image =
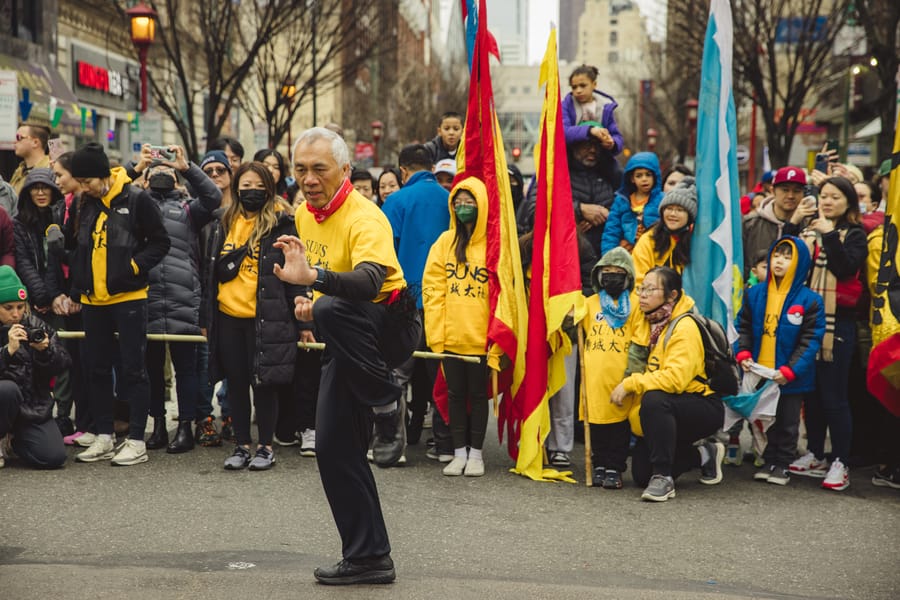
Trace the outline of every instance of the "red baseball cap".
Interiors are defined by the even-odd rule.
[[[794,183],[802,185],[807,185],[807,180],[806,175],[803,169],[789,166],[780,168],[776,173],[772,182],[773,186],[777,186],[786,183]]]

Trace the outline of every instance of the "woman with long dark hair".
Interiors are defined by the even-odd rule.
[[[632,253],[635,269],[635,284],[640,286],[646,273],[652,268],[658,266],[666,266],[682,274],[690,259],[690,249],[693,228],[697,213],[697,195],[693,177],[686,177],[670,191],[665,194],[660,204],[660,218],[636,244]]]
[[[254,154],[253,161],[262,163],[268,168],[275,182],[276,192],[281,198],[289,201],[288,190],[286,179],[288,172],[286,163],[284,158],[277,150],[266,148],[258,151]]]

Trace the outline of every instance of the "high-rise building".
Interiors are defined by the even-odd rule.
[[[527,65],[528,33],[528,0],[491,0],[488,14],[488,27],[496,39],[500,50],[501,60],[505,65]]]
[[[566,61],[571,62],[576,60],[578,49],[578,41],[579,21],[581,16],[585,10],[585,0],[562,0],[559,5],[559,17],[558,34],[559,57],[560,61]]]

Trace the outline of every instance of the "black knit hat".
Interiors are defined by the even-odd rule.
[[[75,151],[72,156],[70,172],[73,178],[105,178],[110,176],[110,162],[103,148],[100,144],[91,142],[85,145]]]

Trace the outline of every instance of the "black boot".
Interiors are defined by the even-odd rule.
[[[195,444],[192,429],[192,425],[191,421],[179,421],[178,427],[174,439],[168,446],[166,452],[173,454],[188,452],[193,449]]]
[[[380,467],[390,467],[397,463],[403,454],[405,443],[405,429],[401,409],[397,409],[388,413],[378,413],[374,414],[375,428],[375,437],[373,445],[373,453],[374,463]]]
[[[165,423],[165,416],[157,418],[153,417],[154,423],[153,432],[146,442],[146,448],[152,450],[165,448],[169,442],[167,429]]]

